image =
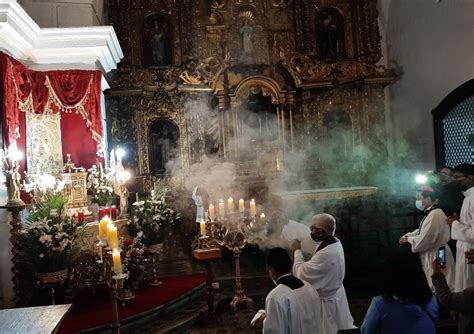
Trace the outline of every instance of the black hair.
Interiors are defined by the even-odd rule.
[[[382,294],[385,299],[391,301],[395,298],[403,302],[407,302],[421,305],[425,305],[429,303],[433,296],[419,258],[417,254],[405,252],[405,253],[393,256],[385,262],[381,282]]]
[[[421,196],[424,198],[430,197],[432,201],[434,201],[440,198],[440,193],[437,189],[433,187],[434,189],[434,191],[432,191],[426,190],[421,192]]]
[[[457,173],[455,172],[461,173],[466,176],[474,176],[474,164],[464,163],[459,165],[458,165],[452,169],[453,173]]]
[[[278,247],[271,249],[268,254],[267,259],[267,267],[271,267],[277,272],[282,274],[290,272],[292,269],[292,261],[288,253],[285,249]]]

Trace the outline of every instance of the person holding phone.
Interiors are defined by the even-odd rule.
[[[446,223],[446,216],[438,205],[439,194],[431,186],[423,186],[416,192],[416,205],[418,209],[423,211],[425,215],[420,223],[419,228],[412,232],[406,234],[400,238],[399,243],[402,244],[410,245],[413,253],[418,253],[424,271],[429,285],[432,289],[431,270],[431,265],[433,260],[439,257],[439,253],[441,248],[446,264],[446,278],[449,286],[453,289],[455,280],[454,259],[450,249],[447,244],[450,239],[450,231]]]
[[[432,278],[433,284],[439,303],[450,310],[459,312],[458,323],[458,334],[472,334],[474,331],[474,288],[465,289],[459,292],[452,292],[447,284],[445,276],[443,273],[442,258],[435,258],[432,263],[432,272],[433,270]],[[474,254],[473,250],[466,252],[466,259],[469,259]]]

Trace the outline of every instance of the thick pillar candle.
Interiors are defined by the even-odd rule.
[[[113,249],[112,253],[113,267],[113,271],[118,274],[121,273],[122,273],[122,268],[121,257],[120,253],[117,249]]]
[[[239,212],[244,213],[245,210],[244,201],[242,198],[239,201]]]
[[[116,225],[109,228],[109,239],[110,247],[113,248],[118,248],[118,233]]]
[[[107,235],[107,227],[109,223],[110,222],[106,219],[101,219],[99,223],[99,239],[102,240],[106,239]]]
[[[206,224],[204,220],[202,219],[201,218],[200,225],[200,232],[201,236],[206,236]]]
[[[250,214],[251,216],[255,216],[256,214],[256,204],[254,199],[253,198],[250,202]]]
[[[230,212],[231,211],[235,208],[234,207],[233,198],[231,197],[229,197],[227,201],[227,206]]]
[[[225,208],[223,200],[221,198],[219,205],[219,214],[220,218],[223,218],[225,214]]]
[[[209,217],[212,223],[213,222],[214,222],[216,216],[215,215],[215,209],[213,205],[211,203],[209,206]]]

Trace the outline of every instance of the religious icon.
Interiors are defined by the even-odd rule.
[[[254,50],[252,38],[254,30],[253,26],[250,24],[250,20],[246,19],[243,26],[241,27],[239,31],[242,38],[242,53],[239,59],[240,62],[245,63],[253,63],[254,61]]]
[[[344,56],[345,52],[344,33],[344,23],[342,15],[336,8],[327,8],[318,15],[317,24],[318,48],[319,54],[321,59],[332,60],[332,59],[336,60]]]
[[[150,66],[166,66],[171,64],[171,34],[170,36],[171,31],[169,23],[165,18],[156,15],[149,19],[147,24],[145,24],[144,37],[145,48],[144,50],[146,63]]]

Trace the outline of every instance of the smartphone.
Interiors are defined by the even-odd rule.
[[[445,266],[446,264],[445,247],[445,246],[439,248],[438,253],[439,262],[440,266]]]

